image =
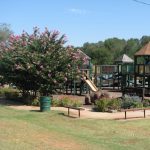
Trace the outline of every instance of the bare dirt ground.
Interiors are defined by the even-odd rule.
[[[94,112],[91,105],[85,105],[83,106],[84,110],[81,111],[81,118],[94,119],[124,119],[125,115],[125,113],[123,112],[110,113],[104,112],[106,113],[100,112]],[[16,103],[9,101],[5,101],[7,100],[0,99],[0,104],[7,105],[8,107],[20,110],[40,110],[40,108],[35,106],[29,106],[23,105],[20,103]],[[143,118],[144,116],[144,112],[141,110],[132,112],[127,112],[127,118],[130,119],[136,119]],[[67,108],[61,107],[51,107],[51,110],[56,110],[63,111],[65,116],[66,114],[67,116]],[[120,97],[123,95],[119,92],[109,92],[111,96],[111,97],[115,98]],[[78,111],[76,110],[71,109],[70,111],[70,115],[73,117],[78,117]],[[72,96],[71,94],[71,97],[73,97],[77,99],[79,99],[84,102],[84,96]],[[146,110],[146,118],[150,118],[150,110]],[[60,95],[55,95],[55,97],[60,97]],[[61,96],[63,96],[62,94]]]

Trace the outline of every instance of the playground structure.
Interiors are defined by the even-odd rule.
[[[134,81],[133,79],[134,77],[134,61],[129,57],[125,54],[124,54],[118,58],[115,62],[117,65],[117,74],[118,84],[121,85],[117,87],[120,87],[122,89],[125,87],[129,87],[133,85]]]
[[[104,87],[111,87],[113,86],[115,82],[114,77],[115,73],[117,73],[117,65],[95,65],[93,71],[94,69],[94,78],[95,78],[94,82],[96,86],[101,88]]]
[[[129,92],[135,93],[137,95],[143,96],[142,97],[143,100],[145,95],[150,96],[150,42],[147,44],[137,52],[135,53],[134,58],[134,73],[133,71],[134,78],[134,82],[133,82],[134,84],[130,87],[124,86],[122,90],[123,92],[123,94],[125,94]]]
[[[117,59],[116,58],[115,64],[117,65],[104,65],[96,66],[95,69],[95,83],[98,87],[103,88],[107,87],[111,87],[114,89],[117,87],[119,89],[124,93],[122,94],[127,94],[131,93],[139,96],[142,96],[142,100],[146,94],[146,96],[149,96],[150,94],[150,42],[147,44],[137,52],[135,53],[134,57],[134,61],[126,55],[124,54]]]
[[[90,91],[96,92],[97,90],[98,92],[98,89],[94,84],[92,81],[92,69],[91,58],[81,51],[79,49],[79,53],[85,57],[87,61],[85,62],[87,63],[82,64],[81,68],[80,66],[80,71],[82,72],[82,76],[77,79],[71,78],[73,79],[68,79],[68,81],[62,86],[64,87],[59,88],[59,92],[62,92],[66,94],[80,95],[88,93],[90,93]],[[57,89],[58,91],[58,86]]]
[[[132,83],[133,85],[133,77],[134,69],[133,60],[130,58],[125,54],[124,54],[118,58],[115,62],[116,65],[96,65],[94,70],[95,82],[96,85],[101,88],[106,88],[110,87],[114,89],[117,87],[117,89],[122,89],[125,85],[125,87],[128,86],[128,88],[131,84]]]
[[[137,52],[135,53],[134,58],[134,72],[135,76],[134,81],[134,87],[137,88],[142,88],[144,90],[144,94],[146,95],[150,95],[150,42],[142,48]]]
[[[138,95],[142,95],[143,98],[146,93],[146,95],[150,95],[150,42],[142,48],[137,52],[135,53],[134,57],[134,61],[129,57],[125,54],[124,54],[117,59],[116,58],[115,65],[95,65],[93,68],[91,62],[91,58],[82,52],[82,56],[83,54],[87,59],[88,60],[86,64],[83,64],[81,68],[79,69],[81,70],[83,75],[77,80],[73,79],[69,81],[67,81],[65,87],[66,91],[66,94],[80,94],[78,95],[84,94],[90,92],[90,90],[94,92],[98,91],[99,88],[106,88],[108,87],[112,89],[116,89],[121,90],[124,94],[128,93],[132,93]]]

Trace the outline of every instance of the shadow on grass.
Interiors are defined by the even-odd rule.
[[[121,120],[124,121],[122,120],[126,121],[131,120],[142,119],[146,119],[146,116],[145,118],[142,116],[137,116],[135,117],[127,117],[125,120],[125,117],[120,118],[116,118],[113,120]]]
[[[32,112],[42,112],[39,110],[29,110]]]
[[[80,117],[76,116],[69,116],[71,115],[67,116],[69,115],[62,112],[61,112],[57,114],[60,114],[58,115],[64,116],[70,118],[75,118],[75,119]]]
[[[5,97],[0,97],[0,105],[11,106],[19,106],[26,105],[22,102],[20,102],[16,100],[10,100],[3,98]]]

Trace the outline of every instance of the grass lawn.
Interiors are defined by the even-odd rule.
[[[84,119],[70,118],[63,115],[62,116],[62,112],[52,111],[48,113],[44,113],[33,111],[24,111],[16,110],[9,108],[5,106],[0,106],[0,150],[142,150],[146,150],[150,149],[150,120],[148,119],[133,120],[127,121],[104,120],[88,119]]]

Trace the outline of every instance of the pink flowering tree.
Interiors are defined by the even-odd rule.
[[[46,28],[42,34],[37,27],[35,27],[32,35],[24,32],[20,35],[11,35],[6,43],[2,43],[0,48],[1,52],[0,57],[0,74],[3,79],[8,83],[12,83],[19,89],[25,92],[31,91],[35,93],[38,91],[42,94],[45,95],[51,94],[55,89],[56,87],[65,82],[71,77],[75,78],[80,72],[79,68],[83,61],[87,61],[81,56],[79,51],[75,50],[73,47],[69,46],[65,47],[64,45],[66,41],[65,35],[60,36],[58,31],[50,31]]]

